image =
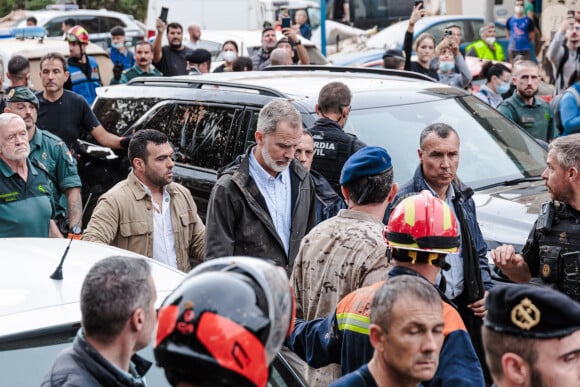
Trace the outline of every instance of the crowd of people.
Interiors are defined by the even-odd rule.
[[[303,128],[301,115],[289,101],[275,98],[260,110],[254,144],[218,173],[203,223],[190,191],[173,181],[174,151],[165,133],[148,128],[123,138],[106,131],[89,108],[101,79],[95,60],[85,53],[90,36],[82,26],[71,26],[66,35],[71,57],[51,52],[39,60],[43,91],[29,90],[30,66],[24,57],[13,57],[7,67],[12,83],[0,121],[0,236],[5,237],[76,237],[133,251],[189,274],[155,313],[156,289],[149,264],[143,259],[111,257],[96,264],[85,277],[81,294],[82,325],[72,346],[59,355],[42,385],[144,386],[150,363],[135,353],[149,344],[157,323],[154,354],[172,386],[267,385],[270,364],[280,351],[311,386],[456,386],[575,385],[580,377],[580,227],[580,134],[575,132],[580,91],[574,42],[580,41],[575,14],[568,17],[548,50],[557,70],[561,132],[552,108],[536,96],[540,75],[531,53],[535,30],[524,13],[523,0],[516,0],[515,16],[507,21],[514,29],[507,54],[496,42],[493,24],[483,25],[480,39],[466,47],[467,54],[499,62],[485,64],[486,83],[475,95],[548,145],[547,166],[542,175],[552,200],[544,204],[521,252],[508,244],[489,250],[478,224],[473,191],[458,179],[461,139],[454,128],[444,123],[428,123],[417,139],[417,166],[413,177],[399,186],[394,181],[394,167],[387,149],[370,146],[343,130],[350,113],[352,93],[346,84],[332,81],[320,89],[315,110],[319,117],[311,129]],[[124,30],[113,28],[110,54],[115,66],[113,83],[123,83],[135,77],[209,72],[212,56],[198,45],[202,32],[198,25],[189,26],[189,41],[183,42],[183,26],[158,19],[156,40],[136,44],[134,53],[126,48]],[[429,76],[442,83],[465,89],[472,80],[461,49],[461,27],[451,24],[441,42],[426,33],[413,40],[414,26],[426,13],[419,2],[410,16],[403,51],[387,50],[384,63]],[[86,229],[82,230],[81,184],[76,165],[76,141],[84,130],[104,146],[127,150],[131,170],[128,176],[100,197]],[[258,70],[274,64],[309,63],[299,37],[309,33],[297,15],[297,27],[283,28],[284,38],[276,41],[276,25],[262,30],[262,48],[242,66]],[[234,41],[223,43],[224,64],[217,71],[237,71],[239,49]],[[492,277],[489,254],[502,279],[513,284],[498,284]],[[413,43],[418,61],[410,61]]]

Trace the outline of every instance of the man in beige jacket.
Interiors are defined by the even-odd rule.
[[[179,184],[173,182],[173,150],[166,135],[156,130],[147,129],[137,132],[129,144],[128,155],[133,168],[127,179],[117,184],[100,198],[83,235],[83,240],[104,243],[145,255],[182,271],[186,272],[203,260],[205,245],[205,228],[197,212],[196,206],[190,192]]]

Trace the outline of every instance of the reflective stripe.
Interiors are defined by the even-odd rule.
[[[336,315],[337,319],[338,325],[339,330],[347,330],[359,333],[368,335],[369,333],[370,317],[352,313],[341,313]]]

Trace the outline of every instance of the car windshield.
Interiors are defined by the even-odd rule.
[[[369,39],[366,43],[366,48],[377,48],[382,49],[397,48],[401,48],[403,44],[403,40],[405,35],[405,32],[408,26],[408,21],[403,21],[394,24],[386,28],[379,33]]]
[[[419,162],[417,152],[420,133],[428,124],[440,122],[448,124],[458,132],[460,139],[460,162],[457,176],[475,190],[520,179],[539,177],[545,168],[546,151],[532,138],[483,102],[470,96],[394,106],[352,110],[344,130],[355,133],[363,142],[386,148],[392,156],[396,180],[399,184],[408,181],[412,176]],[[386,125],[377,125],[377,123],[389,123]]]

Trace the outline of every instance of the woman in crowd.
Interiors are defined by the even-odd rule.
[[[509,91],[511,82],[511,74],[509,69],[504,65],[500,63],[494,63],[490,61],[485,63],[482,67],[481,73],[485,76],[486,82],[475,95],[477,97],[491,106],[495,108],[503,101],[502,94],[503,94]]]
[[[414,24],[418,21],[425,15],[425,11],[422,7],[422,3],[420,3],[413,8],[404,40],[405,64],[405,70],[419,73],[427,75],[437,80],[439,79],[437,72],[433,69],[430,68],[430,63],[435,53],[435,40],[433,36],[427,33],[420,34],[416,41],[414,49],[415,49],[417,56],[417,62],[411,60],[413,44]]]
[[[213,72],[227,72],[232,71],[233,62],[238,56],[238,46],[236,42],[232,40],[227,40],[222,47],[222,58],[224,59],[224,63],[217,67]]]

